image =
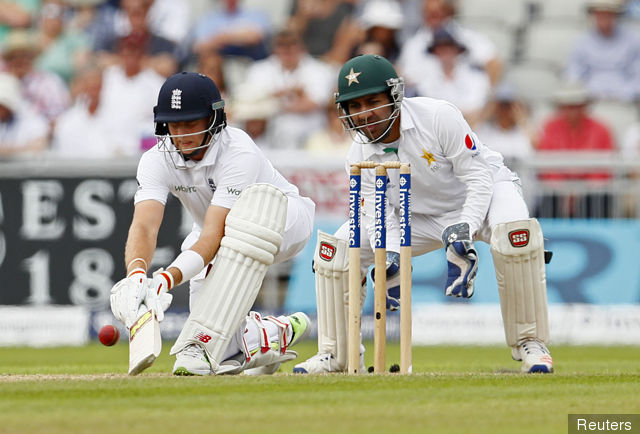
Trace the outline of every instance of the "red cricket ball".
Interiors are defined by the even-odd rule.
[[[117,343],[120,335],[119,330],[115,326],[111,325],[104,325],[100,330],[98,335],[101,343],[106,346],[111,346]]]

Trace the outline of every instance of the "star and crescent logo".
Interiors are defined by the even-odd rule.
[[[348,80],[348,87],[351,86],[352,83],[358,83],[359,85],[358,76],[362,74],[361,72],[354,72],[353,68],[351,68],[349,74],[344,77]]]
[[[423,148],[423,155],[420,157],[426,159],[427,161],[429,166],[436,161],[432,153],[431,153],[427,151]]]

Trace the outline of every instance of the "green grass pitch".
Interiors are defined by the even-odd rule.
[[[124,342],[108,348],[94,343],[85,347],[36,349],[20,348],[0,348],[0,433],[223,433],[232,432],[315,433],[319,432],[348,433],[566,433],[568,413],[640,413],[640,347],[579,347],[551,346],[556,372],[551,375],[525,375],[519,373],[519,363],[512,361],[507,347],[414,347],[414,373],[409,376],[396,374],[348,376],[342,374],[311,376],[290,374],[293,363],[287,363],[274,376],[174,377],[169,374],[175,358],[167,356],[171,343],[165,342],[162,354],[152,367],[137,377],[127,377],[128,346]],[[301,360],[315,353],[315,342],[307,341],[295,346]],[[387,364],[398,363],[398,345],[390,342]],[[367,362],[371,365],[372,345],[367,345]]]

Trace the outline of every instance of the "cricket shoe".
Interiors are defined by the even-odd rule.
[[[337,361],[332,354],[328,353],[323,354],[317,354],[305,361],[294,366],[293,373],[310,374],[321,374],[335,372],[341,372],[342,370],[339,366]]]
[[[305,313],[301,312],[297,312],[292,314],[287,317],[291,325],[292,330],[292,334],[290,339],[289,346],[293,346],[309,334],[311,330],[311,322],[309,318]]]
[[[192,344],[186,347],[176,355],[176,361],[174,365],[173,372],[174,375],[183,376],[191,376],[196,375],[203,376],[212,374],[211,365],[204,349],[198,345]]]
[[[291,326],[291,333],[289,340],[288,347],[295,345],[297,343],[310,333],[311,327],[311,322],[308,316],[302,312],[297,312],[287,317]],[[270,375],[274,373],[279,369],[281,362],[277,362],[269,365],[244,370],[242,374],[249,375]],[[279,349],[277,343],[272,343],[271,348],[276,351]]]
[[[306,374],[322,374],[338,372],[344,372],[344,369],[340,368],[339,364],[333,355],[329,353],[320,354],[319,353],[305,361],[294,366],[293,373]],[[360,354],[360,372],[366,372],[363,354]]]
[[[549,351],[545,345],[545,344],[537,340],[530,339],[517,346],[512,348],[512,358],[517,361],[522,361],[521,371],[524,373],[553,373],[553,361]]]

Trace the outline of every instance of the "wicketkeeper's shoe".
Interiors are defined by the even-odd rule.
[[[317,354],[305,361],[294,366],[293,373],[310,374],[322,374],[334,372],[340,372],[342,371],[339,366],[337,361],[332,354],[328,353],[323,354]]]
[[[209,375],[213,373],[206,353],[203,348],[195,344],[191,344],[186,347],[176,355],[176,361],[174,365],[173,371],[173,375],[186,376],[201,375],[199,376]]]
[[[293,373],[306,374],[324,374],[338,372],[344,372],[344,369],[341,369],[337,361],[333,355],[329,353],[317,354],[305,361],[294,366]],[[360,354],[360,372],[362,373],[366,372],[363,354]]]
[[[521,371],[524,373],[553,373],[553,361],[549,351],[544,343],[537,340],[532,339],[524,342],[518,346],[512,348],[512,358],[518,361],[522,361]]]
[[[289,319],[292,329],[292,335],[290,341],[288,345],[291,346],[295,345],[297,343],[310,333],[311,327],[311,322],[309,318],[305,313],[301,312],[297,312],[286,317]]]

